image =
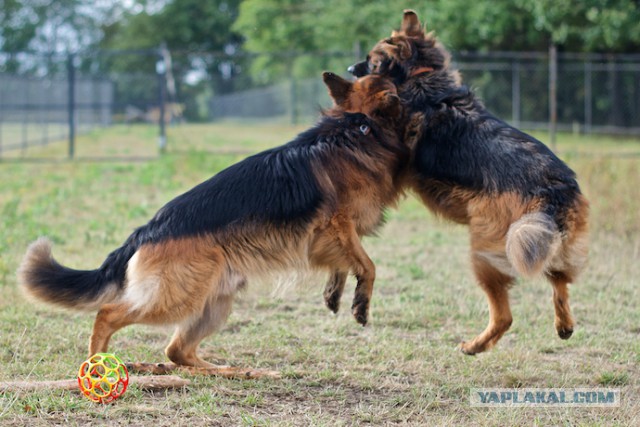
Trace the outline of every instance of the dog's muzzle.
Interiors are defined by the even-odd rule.
[[[368,61],[363,61],[352,65],[348,67],[347,71],[356,77],[362,77],[366,75],[370,74],[370,70]]]

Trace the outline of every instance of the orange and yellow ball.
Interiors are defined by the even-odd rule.
[[[127,389],[129,378],[128,372],[125,366],[119,358],[113,354],[107,353],[97,353],[81,364],[77,377],[79,386],[83,394],[92,401],[100,403],[110,403],[122,395]]]

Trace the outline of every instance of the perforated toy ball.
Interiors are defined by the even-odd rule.
[[[77,377],[79,386],[83,394],[92,401],[100,403],[110,403],[122,395],[127,389],[129,378],[128,372],[125,366],[119,358],[113,354],[107,353],[97,353],[81,364]]]

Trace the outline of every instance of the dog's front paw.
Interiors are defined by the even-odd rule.
[[[340,294],[336,292],[332,292],[332,293],[327,294],[326,293],[324,297],[326,306],[334,313],[338,313],[340,302]]]
[[[367,325],[369,303],[369,299],[363,296],[357,295],[354,300],[352,307],[352,312],[357,322],[363,326]]]

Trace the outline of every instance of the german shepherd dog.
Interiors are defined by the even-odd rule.
[[[561,339],[568,339],[572,334],[575,324],[570,311],[568,286],[583,268],[588,252],[588,202],[581,193],[574,172],[540,141],[510,126],[490,113],[470,89],[462,85],[459,73],[449,67],[450,55],[432,33],[426,34],[415,12],[406,9],[400,30],[375,45],[366,60],[348,68],[357,77],[372,74],[393,78],[408,115],[422,115],[422,122],[414,136],[405,141],[413,152],[404,185],[417,193],[425,205],[437,214],[470,227],[472,266],[477,279],[488,298],[490,320],[485,330],[471,341],[461,343],[461,350],[467,354],[475,354],[492,348],[513,323],[507,293],[516,276],[530,277],[543,273],[552,284],[555,310],[555,328]],[[330,283],[328,301],[340,297],[332,294]]]
[[[382,222],[384,209],[396,202],[399,194],[397,179],[409,156],[409,152],[395,132],[393,122],[400,113],[398,96],[392,82],[373,76],[368,80],[379,83],[358,86],[368,91],[369,102],[353,113],[334,108],[322,117],[316,125],[285,145],[256,154],[228,168],[167,203],[147,224],[140,227],[95,270],[75,270],[62,266],[52,258],[50,242],[44,238],[35,241],[28,249],[19,271],[19,280],[26,293],[41,300],[71,309],[97,311],[89,346],[90,355],[106,351],[112,334],[130,324],[178,325],[165,353],[178,366],[213,367],[196,355],[197,347],[202,340],[222,326],[230,312],[235,294],[246,285],[248,278],[268,275],[275,271],[314,269],[354,273],[358,281],[353,314],[359,319],[367,311],[375,276],[375,266],[361,245],[360,237],[372,233]],[[331,74],[324,74],[330,91],[342,82]]]

